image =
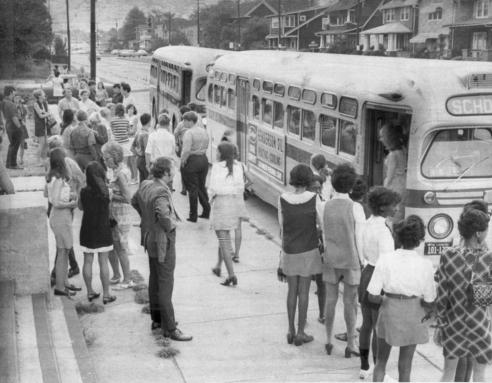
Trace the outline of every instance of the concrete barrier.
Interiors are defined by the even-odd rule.
[[[42,293],[48,293],[50,289],[49,276],[48,223],[46,213],[47,203],[42,192],[25,192],[12,195],[0,196],[0,279],[12,279],[16,281],[16,295],[24,295]]]

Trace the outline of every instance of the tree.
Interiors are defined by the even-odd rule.
[[[0,50],[2,53],[0,56],[0,73],[4,76],[12,76],[16,64],[20,67],[35,53],[51,45],[52,37],[52,21],[46,5],[46,0],[2,0],[0,3]]]
[[[175,30],[171,32],[171,41],[172,45],[190,45],[190,43],[185,33],[179,30]]]
[[[121,34],[122,40],[126,43],[132,40],[136,39],[136,27],[143,24],[147,24],[147,18],[143,12],[136,6],[130,10],[126,16],[125,21],[121,30]]]
[[[256,17],[247,20],[241,27],[241,50],[256,49],[261,48],[265,46],[265,38],[269,32],[269,27],[268,23],[265,19]]]

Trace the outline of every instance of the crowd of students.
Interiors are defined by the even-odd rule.
[[[443,381],[470,379],[472,372],[474,381],[483,381],[485,368],[492,360],[491,322],[487,308],[477,304],[470,292],[473,281],[491,281],[492,255],[485,242],[489,220],[486,202],[478,200],[466,205],[457,224],[462,241],[442,254],[438,271],[434,273],[432,263],[417,251],[425,237],[425,225],[420,217],[412,215],[400,220],[393,219],[400,211],[401,194],[392,189],[382,186],[372,187],[364,198],[363,183],[350,164],[342,164],[329,171],[325,170],[326,160],[316,154],[311,161],[312,167],[302,164],[295,166],[290,173],[290,184],[294,189],[281,195],[278,208],[282,242],[279,276],[288,282],[287,307],[288,323],[287,342],[298,346],[312,341],[313,337],[305,332],[305,328],[311,278],[316,280],[320,312],[319,321],[326,326],[326,353],[331,356],[333,349],[333,327],[340,283],[343,283],[343,310],[347,333],[334,336],[347,342],[344,353],[346,359],[355,356],[360,358],[360,378],[383,382],[387,363],[392,347],[400,348],[398,367],[399,381],[409,381],[413,356],[417,345],[427,343],[429,339],[429,318],[437,316],[436,343],[442,346],[445,359]],[[356,347],[356,329],[357,299],[360,304],[363,321],[360,329],[359,348]],[[369,356],[371,348],[374,363],[371,367]],[[297,328],[295,320],[296,308],[298,312]]]

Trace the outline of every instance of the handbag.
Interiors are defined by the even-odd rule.
[[[472,301],[473,305],[481,307],[487,307],[492,305],[492,282],[489,275],[488,281],[485,281],[479,277],[475,270],[480,255],[477,255],[474,263],[472,267],[471,289]]]

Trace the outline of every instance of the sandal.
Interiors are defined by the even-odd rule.
[[[106,305],[106,304],[114,302],[117,299],[116,296],[110,296],[108,297],[103,297],[103,304]]]
[[[91,301],[100,297],[100,293],[90,293],[92,294],[88,294],[87,297],[89,302],[93,302]]]

